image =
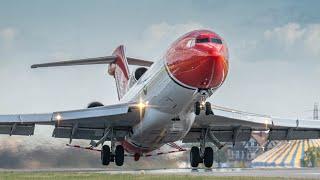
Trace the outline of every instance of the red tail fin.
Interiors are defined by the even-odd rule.
[[[129,73],[130,75],[129,71],[127,59],[125,55],[124,48],[124,47],[125,46],[121,45],[115,49],[112,55],[115,56],[116,56],[116,60],[114,63],[110,64],[109,65],[108,71],[110,75],[114,76],[116,83],[118,95],[119,100],[125,95],[128,89]]]

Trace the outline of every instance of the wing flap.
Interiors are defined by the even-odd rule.
[[[319,130],[311,129],[299,129],[301,128],[296,129],[292,129],[288,128],[290,129],[276,129],[269,131],[269,140],[289,140],[308,139],[320,139]]]
[[[103,128],[81,128],[81,127],[76,130],[72,137],[72,139],[82,139],[99,140],[104,135],[105,131],[105,129]],[[60,127],[55,127],[53,134],[53,137],[58,138],[70,138],[70,134],[71,134],[73,129],[72,127],[68,127],[58,126]],[[118,140],[124,140],[125,136],[128,134],[128,130],[130,130],[125,128],[120,129],[114,128],[113,134],[112,136],[111,132],[108,134],[106,140],[111,140],[111,136],[112,137]]]
[[[217,139],[222,142],[232,142],[234,133],[232,129],[228,130],[212,130],[212,132]],[[191,129],[189,133],[183,138],[183,143],[191,143],[200,142],[201,129]],[[237,141],[247,141],[250,139],[251,135],[251,130],[247,129],[241,129],[238,134]]]
[[[4,123],[22,123],[20,124],[26,123],[30,123],[28,122],[35,123],[39,123],[44,122],[48,123],[52,121],[52,113],[47,113],[45,114],[32,114],[14,115],[0,115],[0,125]]]
[[[0,124],[0,134],[18,135],[20,135],[29,136],[34,134],[34,130],[35,126],[36,125],[28,123],[30,124],[10,124],[4,125],[6,124]]]

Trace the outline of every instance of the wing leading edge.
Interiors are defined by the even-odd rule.
[[[106,128],[113,128],[118,135],[116,134],[115,138],[122,138],[131,128],[133,126],[140,121],[140,118],[138,110],[130,104],[119,104],[115,105],[107,106],[85,109],[69,111],[65,111],[43,114],[34,114],[12,115],[0,115],[0,134],[19,135],[24,135],[29,136],[34,134],[34,128],[36,124],[43,125],[55,125],[53,136],[57,138],[70,138],[71,134],[73,139],[85,139],[96,140],[101,138],[104,134]]]
[[[195,142],[199,142],[201,134],[204,130],[209,130],[219,141],[224,142],[228,142],[245,141],[249,140],[253,131],[269,131],[268,140],[284,140],[307,139],[316,139],[320,138],[320,121],[313,120],[299,119],[292,119],[280,118],[269,116],[250,113],[229,109],[217,107],[213,106],[214,111],[215,115],[209,115],[201,114],[197,116],[193,125],[189,133],[185,137],[182,141],[189,143]]]

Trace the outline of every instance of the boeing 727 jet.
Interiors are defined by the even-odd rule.
[[[0,134],[19,135],[29,136],[34,134],[35,125],[54,125],[52,136],[56,138],[68,138],[71,144],[72,139],[79,139],[92,140],[88,149],[101,147],[101,160],[103,165],[108,165],[112,162],[119,166],[124,165],[124,156],[132,156],[136,160],[143,156],[147,156],[152,152],[167,144],[180,148],[173,142],[180,141],[187,143],[199,144],[199,146],[193,146],[190,151],[190,162],[192,167],[197,167],[201,162],[206,167],[211,167],[213,163],[213,150],[208,143],[212,143],[221,149],[226,141],[234,143],[241,141],[248,141],[253,131],[269,131],[267,140],[316,139],[320,137],[320,121],[297,119],[284,119],[244,112],[212,105],[205,100],[213,95],[218,88],[223,84],[228,74],[229,60],[228,48],[225,41],[217,33],[207,30],[195,30],[184,35],[173,42],[163,57],[157,61],[151,61],[126,57],[123,45],[116,48],[111,56],[64,61],[32,65],[33,68],[99,64],[108,65],[108,73],[115,79],[119,102],[113,105],[106,106],[99,102],[91,102],[86,109],[37,114],[0,115]],[[129,65],[139,66],[134,72],[129,73]],[[110,141],[110,146],[104,143]]]

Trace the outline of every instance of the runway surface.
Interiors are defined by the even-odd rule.
[[[162,174],[169,175],[182,175],[203,176],[239,176],[270,177],[278,177],[299,178],[303,178],[320,179],[320,168],[310,168],[288,169],[282,169],[284,168],[278,169],[275,168],[271,169],[249,169],[251,168],[245,169],[232,168],[214,169],[186,169],[164,169],[142,170],[135,170],[103,169],[52,169],[30,170],[16,170],[0,169],[0,172],[6,172],[10,171],[17,172],[68,172],[91,173],[114,174],[146,174],[153,175],[151,174],[158,175]]]

